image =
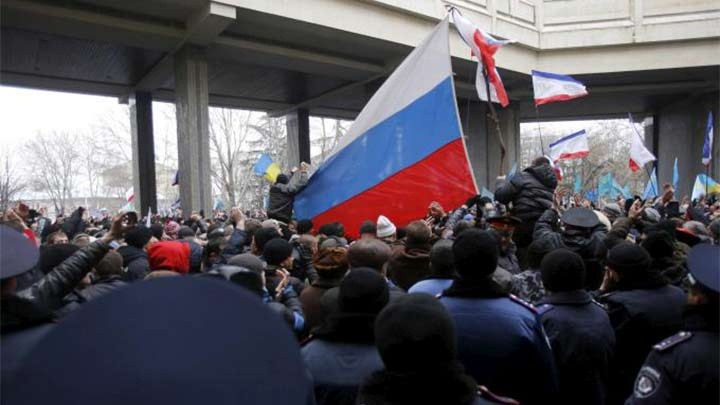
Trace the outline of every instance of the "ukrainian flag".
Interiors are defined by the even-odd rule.
[[[709,177],[704,174],[700,174],[696,177],[692,193],[691,199],[697,199],[703,195],[716,194],[720,194],[720,183]]]
[[[273,162],[271,157],[267,154],[262,154],[255,165],[254,164],[253,170],[256,175],[263,175],[265,178],[274,183],[281,172],[280,168],[277,164]]]

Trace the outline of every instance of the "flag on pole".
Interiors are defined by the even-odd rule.
[[[584,129],[564,137],[554,142],[549,145],[549,155],[553,162],[556,162],[560,160],[566,160],[577,159],[585,157],[589,155],[589,149],[586,131]]]
[[[628,198],[632,197],[628,186],[622,186],[618,183],[616,179],[613,178],[612,184],[613,192],[614,190],[616,196],[618,194],[627,199]]]
[[[146,227],[149,228],[151,227],[151,218],[152,216],[151,207],[148,207],[148,212],[146,220]]]
[[[600,196],[608,196],[614,199],[617,195],[614,189],[613,184],[614,179],[612,173],[609,173],[600,177],[598,183],[598,187],[597,194]]]
[[[678,159],[679,158],[675,157],[673,168],[672,184],[673,188],[677,191],[678,190],[679,176],[678,163]]]
[[[643,196],[643,199],[646,200],[650,198],[658,197],[658,186],[657,182],[656,169],[654,168],[647,183],[645,189]]]
[[[498,103],[505,107],[510,103],[501,79],[496,67],[494,56],[499,48],[507,44],[515,42],[514,40],[500,40],[492,36],[474,25],[461,14],[457,9],[453,7],[449,10],[457,30],[463,40],[471,49],[472,53],[478,60],[478,64],[476,72],[476,89],[481,100],[487,101],[487,92],[486,82],[483,72],[483,67],[486,70],[490,86],[490,97],[492,102]]]
[[[365,106],[347,133],[339,142],[330,156],[311,176],[307,185],[296,197],[294,206],[296,218],[310,218],[316,223],[340,222],[355,236],[363,220],[384,215],[392,219],[396,225],[402,226],[425,215],[429,203],[434,200],[446,207],[460,206],[470,195],[478,194],[464,144],[456,105],[448,42],[448,18],[440,22],[432,32],[395,70]]]
[[[712,157],[713,139],[714,125],[712,112],[709,112],[707,122],[702,154],[702,164],[706,166],[710,164]]]
[[[702,195],[716,194],[720,194],[720,183],[711,178],[704,174],[698,174],[695,180],[694,185],[692,191],[691,199],[699,199]]]
[[[177,186],[179,183],[179,170],[176,170],[176,174],[175,172],[171,186]]]
[[[581,193],[582,189],[582,176],[576,172],[574,180],[574,185],[573,192],[576,194]]]
[[[570,76],[532,70],[532,76],[535,104],[540,105],[553,102],[570,100],[588,95],[585,85]]]
[[[135,196],[134,194],[134,190],[132,187],[128,189],[125,194],[126,202],[130,202],[134,201]]]
[[[648,163],[656,160],[655,156],[645,147],[643,139],[634,124],[632,116],[629,112],[629,117],[630,125],[633,129],[633,133],[631,141],[630,154],[629,167],[633,172],[638,171]]]
[[[281,171],[280,167],[277,164],[273,162],[271,157],[267,154],[262,154],[254,166],[253,170],[256,175],[261,175],[274,184]]]

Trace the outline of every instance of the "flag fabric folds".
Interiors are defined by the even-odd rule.
[[[656,170],[654,167],[653,170],[647,183],[645,189],[643,196],[643,199],[646,200],[650,198],[658,197],[658,184]]]
[[[540,105],[553,102],[570,100],[587,95],[588,93],[584,84],[570,76],[532,70],[532,76],[535,104]]]
[[[629,167],[633,172],[638,171],[648,163],[656,160],[655,156],[645,147],[643,140],[636,128],[633,122],[632,115],[628,113],[631,127],[633,128],[633,133],[631,141],[630,154]]]
[[[296,218],[311,218],[315,223],[342,222],[351,235],[356,235],[363,220],[374,220],[382,213],[399,227],[424,216],[432,199],[447,207],[456,207],[477,192],[462,135],[456,105],[448,42],[449,26],[447,18],[438,24],[431,34],[401,63],[369,101],[346,134],[339,142],[328,159],[311,176],[307,185],[296,197],[294,205]]]
[[[589,149],[586,131],[582,130],[562,138],[554,142],[549,145],[549,155],[553,162],[556,162],[560,160],[566,160],[577,159],[585,157],[589,155]]]
[[[475,26],[460,13],[457,9],[453,7],[449,10],[458,32],[464,41],[471,49],[472,53],[478,60],[478,64],[476,72],[476,89],[481,100],[487,101],[487,84],[483,72],[484,67],[487,73],[490,86],[490,97],[492,102],[498,103],[505,107],[509,104],[509,100],[500,76],[496,68],[494,57],[495,54],[501,46],[515,42],[512,40],[499,40]]]
[[[673,168],[672,183],[672,185],[675,190],[678,190],[679,178],[678,159],[679,158],[675,157]]]
[[[701,196],[711,194],[720,194],[720,183],[711,178],[704,174],[698,174],[695,180],[694,185],[692,191],[691,199],[699,199]]]
[[[702,154],[702,164],[706,166],[710,164],[712,157],[713,139],[714,125],[712,112],[708,112],[708,116]]]
[[[280,167],[277,164],[273,162],[271,157],[267,154],[262,154],[256,163],[253,168],[253,172],[257,175],[261,175],[274,184],[281,171]]]
[[[132,187],[126,191],[125,196],[127,202],[130,202],[134,201],[135,196],[134,193],[134,188]]]

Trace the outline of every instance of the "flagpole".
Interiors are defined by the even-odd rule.
[[[489,76],[488,72],[486,67],[483,67],[483,74],[486,86],[487,101],[490,111],[490,118],[494,121],[498,138],[501,153],[500,160],[500,164],[499,173],[502,174],[503,172],[503,165],[506,153],[506,150],[497,114],[491,99]]]
[[[542,136],[541,127],[539,120],[540,120],[539,115],[539,109],[537,104],[535,104],[535,111],[537,127],[540,140],[541,150],[541,155],[545,155],[544,149],[544,145]]]

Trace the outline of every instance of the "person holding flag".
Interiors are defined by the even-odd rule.
[[[269,190],[268,218],[280,221],[284,224],[288,224],[292,218],[295,196],[308,182],[309,177],[308,172],[311,166],[307,163],[301,161],[300,168],[294,168],[289,176],[283,173],[277,174],[274,185]]]

